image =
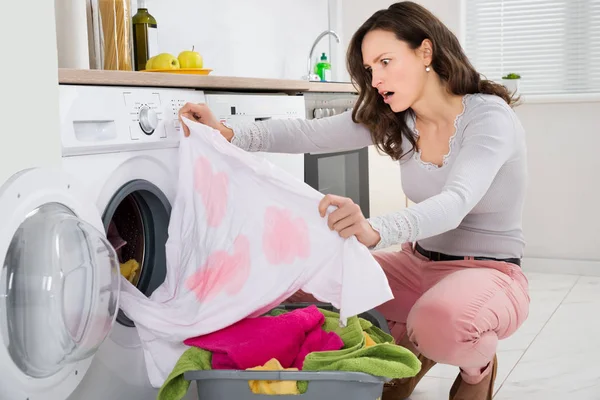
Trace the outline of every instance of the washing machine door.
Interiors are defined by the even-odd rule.
[[[32,169],[17,174],[0,188],[0,333],[0,399],[67,399],[84,376],[97,349],[111,331],[118,309],[120,271],[117,255],[106,239],[99,214],[91,200],[86,200],[86,195],[81,185],[59,169]]]

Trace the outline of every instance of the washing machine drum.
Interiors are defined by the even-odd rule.
[[[120,284],[118,256],[104,235],[100,217],[93,203],[89,202],[73,180],[60,173],[43,170],[32,170],[5,184],[0,191],[0,220],[4,221],[0,236],[0,253],[3,257],[0,279],[0,398],[49,399],[67,398],[86,373],[93,355],[111,331],[117,314]]]
[[[103,213],[103,222],[108,240],[116,251],[120,265],[121,274],[147,296],[151,295],[155,289],[164,282],[166,275],[166,252],[165,248],[168,237],[168,228],[171,210],[171,205],[164,193],[154,184],[145,180],[138,179],[129,182],[120,187],[111,198]],[[131,327],[135,324],[120,310],[117,316],[117,322],[122,325]]]

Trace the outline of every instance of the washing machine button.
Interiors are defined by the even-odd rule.
[[[130,126],[129,128],[130,132],[130,136],[131,140],[139,140],[140,138],[138,126],[137,125],[135,126]]]
[[[155,111],[150,108],[151,107],[145,106],[141,106],[139,113],[139,123],[142,130],[145,134],[149,135],[153,134],[156,129],[158,125],[158,117]]]

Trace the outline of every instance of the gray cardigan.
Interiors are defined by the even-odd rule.
[[[415,204],[398,212],[369,219],[370,224],[381,234],[381,241],[374,249],[380,249],[396,244],[417,241],[427,250],[462,256],[478,256],[502,258],[523,256],[525,243],[522,231],[522,216],[527,176],[526,144],[524,131],[515,113],[501,98],[491,95],[476,94],[463,96],[464,111],[455,119],[455,133],[450,140],[450,149],[441,167],[421,161],[419,152],[414,152],[401,159],[401,181],[404,193]],[[321,151],[336,151],[373,145],[370,134],[364,126],[353,123],[350,111],[333,117],[311,120],[272,120],[233,126],[234,133],[233,144],[248,151],[291,153],[303,153]],[[408,124],[417,136],[413,118],[409,117]]]

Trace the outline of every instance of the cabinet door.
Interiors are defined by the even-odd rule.
[[[407,200],[402,188],[399,162],[392,161],[389,156],[379,153],[374,146],[369,146],[369,184],[371,216],[378,216],[401,210],[407,206]]]

